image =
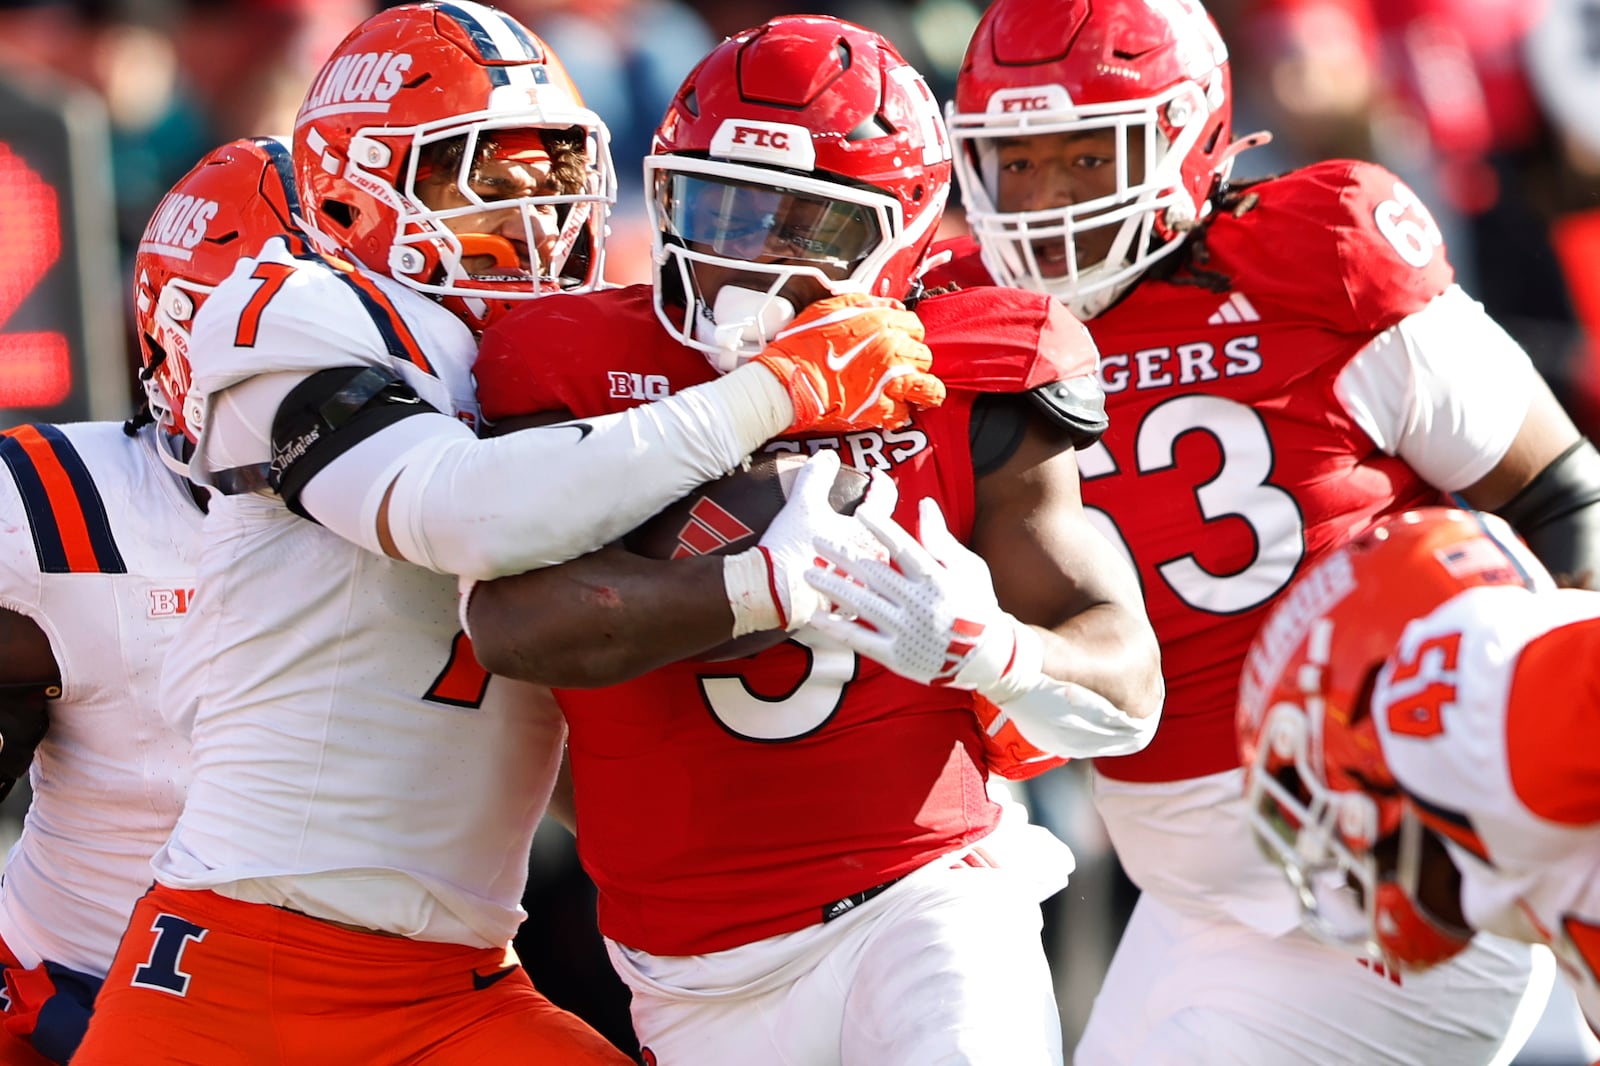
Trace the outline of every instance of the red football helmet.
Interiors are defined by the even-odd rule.
[[[616,193],[605,125],[583,103],[567,72],[550,48],[513,18],[470,0],[395,6],[364,21],[337,47],[316,76],[296,119],[293,151],[308,233],[325,249],[442,301],[469,325],[480,326],[499,301],[534,297],[546,291],[591,289],[601,282],[605,221]],[[556,153],[548,138],[560,134],[582,144],[581,173],[568,193],[533,192],[493,198],[476,187],[473,168],[480,163],[480,145],[509,143],[518,151],[548,159]],[[447,148],[457,206],[430,209],[417,187],[444,177],[429,162]],[[455,233],[448,221],[494,212],[494,233]],[[462,260],[491,258],[494,265],[471,272]]]
[[[1425,829],[1385,761],[1370,706],[1374,682],[1385,659],[1397,648],[1406,626],[1469,587],[1510,584],[1540,591],[1554,588],[1554,581],[1505,523],[1493,515],[1442,508],[1427,508],[1387,517],[1297,578],[1269,612],[1248,653],[1240,682],[1237,725],[1251,826],[1265,852],[1281,866],[1302,902],[1302,925],[1320,938],[1396,967],[1421,968],[1444,960],[1464,948],[1472,933],[1435,919],[1417,900]]]
[[[947,118],[957,149],[955,164],[970,227],[981,246],[983,260],[997,283],[1044,292],[1063,300],[1080,318],[1089,318],[1110,306],[1153,263],[1175,250],[1190,227],[1210,211],[1210,197],[1230,166],[1231,85],[1226,46],[1198,0],[996,0],[982,18],[966,53]],[[1025,138],[1099,132],[1116,132],[1116,191],[1111,195],[1024,211],[999,209],[1000,142]],[[1078,262],[1077,237],[1087,231],[1110,231],[1109,250],[1097,263]],[[1142,147],[1142,170],[1135,174],[1129,144]]]
[[[169,434],[195,439],[200,429],[198,406],[188,403],[190,332],[193,318],[212,290],[229,275],[240,259],[256,255],[269,238],[282,235],[300,243],[293,220],[298,210],[289,148],[285,141],[266,137],[236,140],[211,152],[173,186],[157,207],[139,242],[134,263],[134,305],[142,367],[140,375],[152,419]]]
[[[904,299],[936,231],[950,188],[950,148],[939,109],[921,76],[879,34],[829,16],[782,16],[723,41],[684,80],[657,131],[645,167],[654,237],[655,307],[662,324],[678,340],[707,353],[722,371],[759,352],[796,311],[791,301],[808,286],[779,295],[788,283],[805,278],[830,294],[858,292]]]

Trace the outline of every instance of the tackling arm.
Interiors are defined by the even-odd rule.
[[[361,384],[382,375],[368,367],[335,368],[308,376],[291,373],[259,374],[217,395],[211,405],[201,451],[214,465],[235,468],[259,460],[270,439],[272,482],[290,507],[362,547],[441,572],[485,579],[562,562],[611,541],[690,489],[733,468],[755,447],[788,427],[794,415],[783,386],[767,369],[752,365],[643,408],[481,441],[461,423],[429,406],[392,375],[376,389]],[[627,482],[629,492],[595,492],[594,485]]]
[[[557,566],[473,586],[464,594],[463,621],[482,665],[493,673],[562,688],[589,688],[619,683],[666,664],[703,653],[747,632],[799,628],[824,606],[803,578],[816,556],[811,544],[818,533],[860,544],[857,521],[833,511],[828,499],[840,462],[836,452],[825,448],[802,466],[786,502],[762,534],[758,546],[732,555],[653,560],[612,547]],[[897,498],[892,481],[879,474],[856,512],[891,513]]]

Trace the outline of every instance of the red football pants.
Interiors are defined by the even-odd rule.
[[[174,890],[157,885],[137,905],[101,993],[87,1035],[73,1060],[74,1066],[450,1066],[513,1063],[630,1066],[630,1060],[577,1017],[543,998],[507,949],[484,949],[355,932],[277,907],[228,900],[211,892]]]

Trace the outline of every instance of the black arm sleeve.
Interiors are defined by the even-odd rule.
[[[1500,516],[1511,524],[1550,571],[1564,584],[1573,584],[1592,589],[1600,589],[1600,505],[1600,452],[1585,438],[1558,456],[1509,502],[1497,510]]]
[[[436,409],[424,401],[394,373],[372,367],[340,367],[314,373],[292,389],[279,407],[272,428],[272,459],[267,481],[296,515],[315,521],[300,505],[300,492],[314,475],[358,443],[399,420]]]

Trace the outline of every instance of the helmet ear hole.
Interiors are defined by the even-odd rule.
[[[322,214],[342,227],[348,228],[353,225],[356,217],[356,211],[349,205],[340,201],[328,199],[321,201],[320,208]]]

